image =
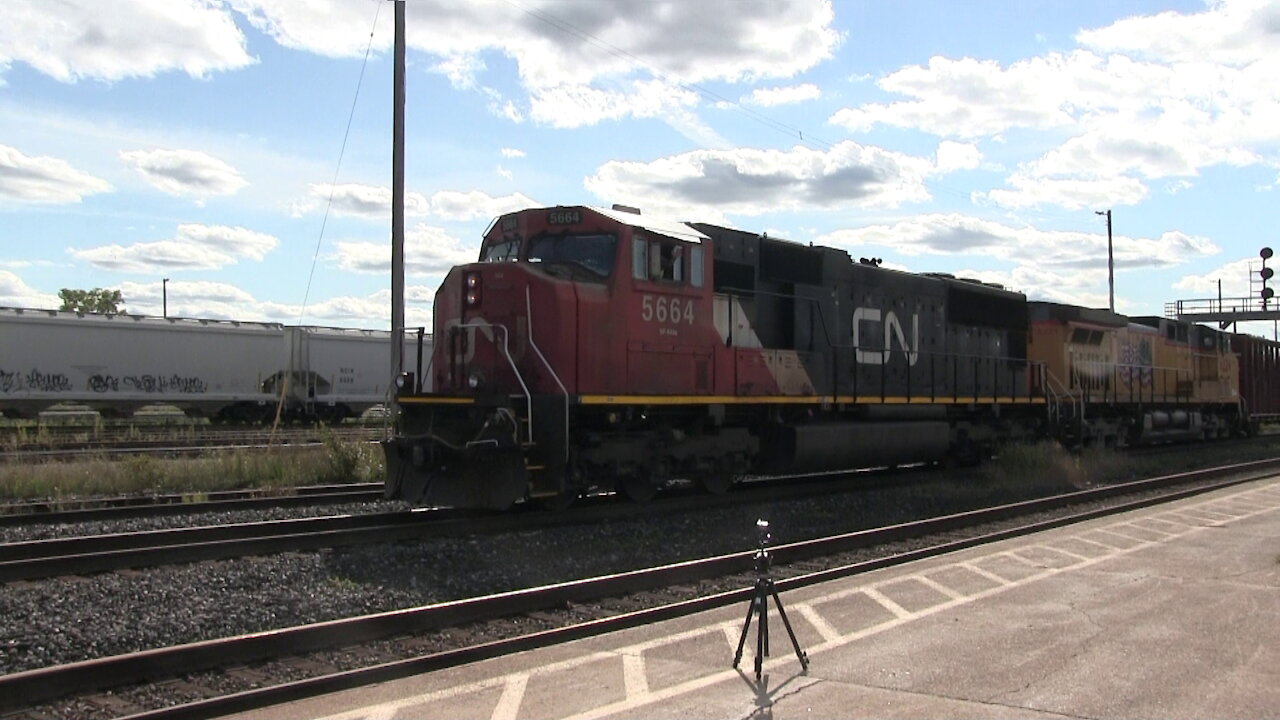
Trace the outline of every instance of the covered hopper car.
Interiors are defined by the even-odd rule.
[[[283,398],[286,417],[334,421],[358,414],[388,399],[390,332],[244,322],[0,308],[0,411],[9,416],[30,417],[53,406],[68,403],[87,406],[110,416],[128,416],[141,407],[160,404],[175,406],[193,415],[245,422],[261,421],[275,416],[277,402]],[[405,345],[409,354],[418,351],[415,337]]]

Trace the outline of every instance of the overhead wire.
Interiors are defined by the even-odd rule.
[[[300,327],[305,317],[310,293],[332,206],[336,187],[340,173],[372,46],[383,0],[371,0],[376,7],[369,35],[337,159],[315,247],[297,323]],[[292,370],[282,380],[269,442],[273,440],[281,419],[282,412],[292,379]],[[289,368],[296,367],[296,342],[291,339],[289,351]]]
[[[352,124],[370,55],[383,0],[370,0],[376,6],[368,41],[362,62],[336,163],[333,179],[330,186],[308,278],[298,322],[301,325],[305,313],[313,280],[329,217],[337,184],[350,134]]]

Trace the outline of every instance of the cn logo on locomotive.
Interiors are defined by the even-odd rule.
[[[855,348],[856,363],[863,364],[881,365],[888,362],[893,348],[892,341],[894,337],[906,356],[909,366],[914,366],[918,362],[919,334],[918,314],[913,313],[911,317],[912,331],[912,343],[908,345],[903,327],[893,311],[883,311],[878,308],[858,307],[854,312],[852,320],[852,342]],[[881,324],[883,328],[883,349],[861,349],[861,326],[865,324]],[[876,332],[872,330],[869,334],[874,337]]]

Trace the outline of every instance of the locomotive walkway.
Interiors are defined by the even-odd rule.
[[[812,664],[804,674],[775,615],[771,620],[772,657],[766,661],[763,682],[757,683],[751,669],[754,642],[749,642],[739,671],[729,668],[746,608],[730,608],[236,716],[240,718],[430,718],[935,717],[1274,717],[1280,705],[1280,521],[1280,483],[1276,477],[1118,516],[1113,516],[785,593],[781,598]]]

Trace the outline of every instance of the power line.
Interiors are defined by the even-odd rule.
[[[298,324],[301,325],[304,317],[323,239],[325,233],[342,164],[369,57],[383,0],[371,0],[375,6],[375,12],[368,40],[345,128],[335,168],[315,248],[302,303],[299,314]]]

